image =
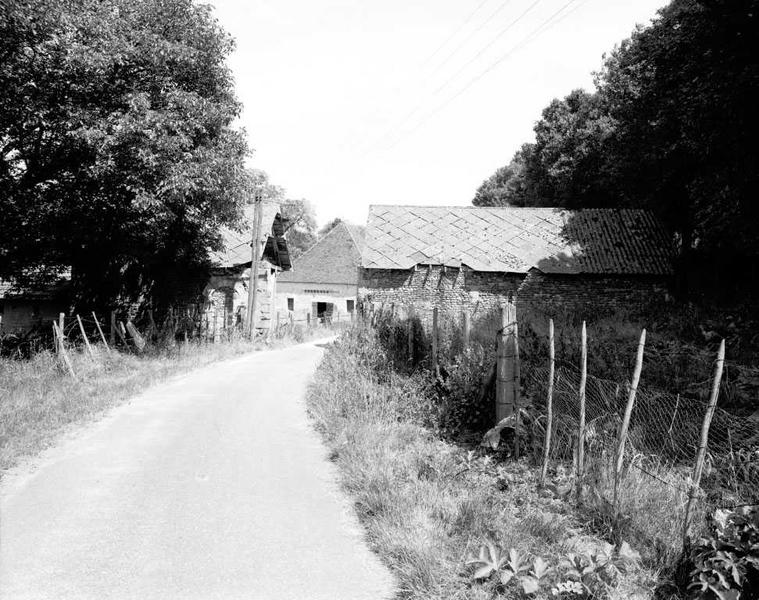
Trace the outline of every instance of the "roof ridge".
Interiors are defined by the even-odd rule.
[[[317,239],[317,241],[305,251],[295,259],[293,259],[293,265],[297,261],[299,261],[325,240],[337,229],[345,223],[342,221],[328,231],[323,237]],[[350,237],[350,231],[346,228],[348,233]]]
[[[359,227],[357,226],[349,226],[347,222],[341,221],[340,225],[344,225],[354,245],[360,254],[362,250],[355,237],[352,230],[352,227]]]

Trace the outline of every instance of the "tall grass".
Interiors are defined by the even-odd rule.
[[[397,576],[400,586],[399,597],[419,599],[485,599],[503,592],[496,582],[474,583],[466,559],[488,538],[504,548],[514,548],[525,554],[542,557],[554,564],[569,552],[601,550],[609,546],[584,527],[572,506],[562,500],[537,494],[537,472],[526,461],[498,463],[484,450],[459,446],[439,436],[441,405],[423,373],[399,374],[388,368],[389,360],[373,332],[359,327],[343,334],[334,347],[326,354],[309,391],[307,402],[311,416],[331,449],[331,456],[340,469],[343,486],[352,497],[370,544]],[[624,576],[607,592],[610,598],[648,598],[655,579],[653,571],[642,569]]]

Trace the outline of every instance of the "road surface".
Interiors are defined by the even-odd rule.
[[[261,352],[206,367],[149,390],[43,454],[35,465],[7,475],[0,486],[0,597],[4,599],[162,599],[379,600],[393,596],[393,578],[366,546],[349,502],[339,490],[333,466],[326,459],[326,450],[308,424],[303,402],[304,392],[324,349],[313,343],[276,351]]]

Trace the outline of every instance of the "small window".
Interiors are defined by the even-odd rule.
[[[289,311],[293,311],[294,309],[294,298],[287,298],[287,307]]]
[[[347,312],[351,313],[354,312],[355,306],[355,301],[351,299],[348,299],[346,303],[347,305]]]

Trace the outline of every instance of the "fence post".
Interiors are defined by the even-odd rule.
[[[514,393],[514,409],[515,421],[514,454],[516,460],[520,455],[520,439],[521,417],[520,404],[521,382],[518,324],[516,312],[516,305],[512,303],[513,329],[514,369],[514,381],[513,385]]]
[[[438,308],[434,306],[433,310],[432,321],[432,364],[433,370],[436,376],[439,374],[438,355]]]
[[[553,415],[553,392],[555,372],[555,352],[554,329],[553,319],[549,319],[549,373],[547,397],[547,416],[542,466],[540,480],[540,487],[544,487],[549,460],[551,443]]]
[[[641,375],[646,337],[646,331],[644,327],[641,334],[637,352],[633,376],[623,419],[619,432],[614,479],[613,502],[615,521],[619,516],[618,495],[619,481],[623,464],[625,444],[635,398]]]
[[[110,313],[110,324],[109,339],[111,347],[116,345],[117,326],[116,325],[116,312],[112,310]]]
[[[725,340],[723,339],[720,345],[716,362],[715,367],[710,398],[703,420],[699,445],[685,512],[683,530],[683,545],[687,546],[688,532],[690,524],[690,513],[693,501],[696,495],[696,491],[699,487],[703,469],[704,460],[708,439],[709,430],[712,418],[715,411],[719,393],[725,358]]]
[[[414,330],[413,311],[413,307],[410,306],[408,310],[407,333],[407,348],[408,360],[409,364],[413,365],[414,355]]]
[[[92,315],[94,320],[99,334],[102,341],[108,353],[110,354],[111,350],[106,340],[102,329],[96,316],[96,314],[93,310]]]
[[[76,313],[76,318],[78,323],[81,334],[82,334],[85,346],[91,359],[94,359],[94,354],[91,346],[82,323],[80,316]]]
[[[579,420],[577,446],[577,498],[581,501],[582,493],[582,479],[584,475],[584,450],[586,394],[587,374],[587,333],[586,322],[583,320],[581,334],[581,375],[579,389]]]
[[[515,313],[513,303],[510,301],[501,307],[501,327],[499,331],[497,350],[496,404],[496,421],[498,422],[513,415],[516,401],[515,380],[515,339],[514,332]]]
[[[64,337],[62,331],[57,323],[53,321],[54,336],[57,338],[57,342],[56,346],[58,350],[59,357],[63,362],[72,378],[76,378],[74,370],[64,343]]]
[[[122,342],[127,350],[129,349],[129,345],[126,336],[126,330],[123,321],[119,321],[118,324],[117,332]]]
[[[463,317],[463,349],[466,350],[468,349],[470,344],[471,326],[471,315],[468,308],[464,310]]]

